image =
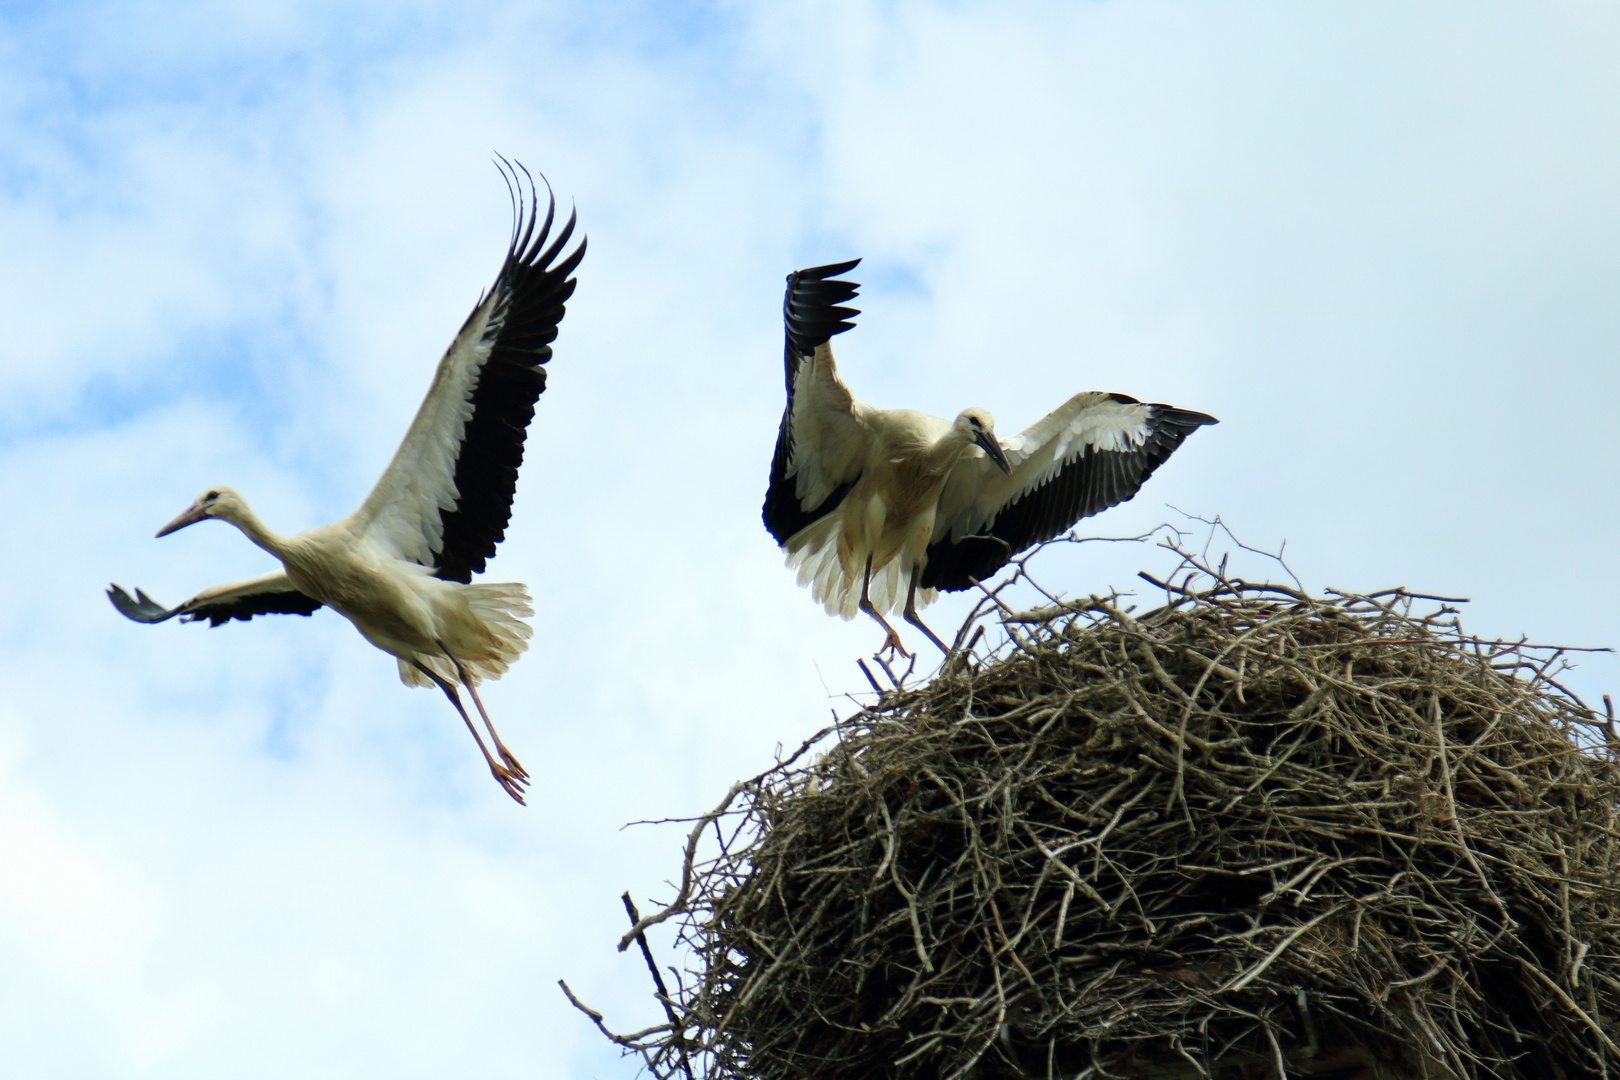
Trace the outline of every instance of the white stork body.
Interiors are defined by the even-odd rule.
[[[950,472],[973,443],[969,432],[958,433],[952,422],[911,410],[880,410],[852,398],[852,414],[858,417],[867,448],[863,459],[856,464],[856,480],[834,509],[790,536],[783,543],[789,566],[797,568],[799,584],[812,587],[812,596],[830,612],[850,619],[860,607],[860,584],[864,582],[868,599],[878,612],[900,611],[907,584],[907,569],[923,561],[934,529],[940,496]],[[816,375],[836,379],[830,348],[823,343],[815,352]],[[931,588],[915,597],[919,604],[930,603],[938,594]],[[989,416],[978,410],[981,423]]]
[[[286,585],[344,615],[372,645],[398,658],[401,680],[412,686],[435,685],[423,667],[451,683],[461,679],[449,657],[461,661],[474,682],[498,678],[525,649],[532,629],[520,619],[533,614],[526,589],[518,583],[463,583],[436,578],[430,568],[399,557],[356,524],[355,515],[290,536],[281,536],[266,528],[236,491],[220,486],[209,491],[217,496],[207,516],[234,523],[248,538],[281,561]]]
[[[522,619],[533,614],[526,589],[518,583],[471,583],[505,534],[528,422],[545,384],[545,368],[585,242],[557,261],[575,226],[572,215],[553,240],[554,199],[542,224],[532,183],[528,208],[519,203],[511,245],[495,285],[475,308],[438,365],[432,385],[389,466],[358,509],[336,522],[284,537],[265,526],[239,494],[227,487],[212,487],[156,535],[162,536],[209,517],[227,521],[283,564],[281,570],[210,589],[169,610],[137,590],[134,599],[115,584],[107,592],[118,611],[139,622],[208,620],[212,626],[267,613],[309,614],[325,604],[346,617],[370,643],[396,657],[406,685],[440,687],[466,722],[496,779],[520,804],[527,774],[497,736],[475,688],[480,680],[498,678],[526,648],[532,630]],[[457,683],[472,695],[500,759],[491,755],[459,699]],[[523,195],[516,170],[508,175]]]
[[[837,306],[854,297],[858,284],[836,279],[860,260],[791,273],[784,302],[787,405],[782,418],[763,517],[799,578],[828,612],[850,618],[863,609],[887,630],[885,648],[900,649],[899,638],[882,613],[899,611],[942,649],[949,650],[917,617],[916,608],[935,600],[938,590],[961,590],[989,577],[1014,554],[1069,529],[1076,521],[1131,498],[1154,469],[1198,426],[1216,423],[1214,417],[1108,393],[1081,393],[1006,443],[996,438],[989,412],[969,407],[951,421],[906,409],[881,410],[855,398],[838,376],[829,338],[852,327],[855,309]]]

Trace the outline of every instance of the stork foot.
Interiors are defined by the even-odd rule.
[[[862,590],[863,594],[858,608],[870,616],[885,630],[886,636],[884,643],[874,655],[880,657],[887,651],[910,660],[913,655],[906,651],[894,627],[886,621]]]
[[[526,805],[524,797],[524,788],[527,783],[526,774],[520,775],[505,766],[491,760],[490,765],[492,774],[506,792],[520,805]]]
[[[498,754],[505,765],[519,780],[526,782],[531,778],[519,761],[497,739],[496,744]]]
[[[455,686],[445,680],[420,661],[413,659],[414,666],[442,690],[455,708],[477,744],[497,782],[519,805],[526,805],[522,792],[528,781],[528,774],[498,739],[469,679],[467,686],[484,717],[485,722],[505,764],[498,762],[492,757],[461,702]],[[445,651],[460,671],[461,666],[454,656]]]
[[[912,659],[912,654],[906,651],[896,631],[892,628],[887,628],[887,636],[884,643],[874,655],[880,657],[885,653],[890,653],[906,659]]]

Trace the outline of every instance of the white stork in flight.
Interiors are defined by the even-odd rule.
[[[898,610],[948,655],[950,649],[918,618],[917,607],[935,600],[938,590],[960,591],[988,578],[1015,554],[1064,532],[1079,520],[1132,498],[1150,474],[1199,426],[1218,422],[1209,415],[1104,392],[1082,392],[1005,443],[995,436],[992,417],[983,408],[966,408],[952,422],[907,409],[879,409],[856,398],[838,376],[829,339],[851,328],[857,309],[839,306],[855,297],[859,284],[836,278],[857,266],[858,259],[790,273],[784,303],[787,402],[779,430],[763,512],[765,526],[787,554],[787,563],[828,612],[850,620],[858,609],[872,616],[888,633],[883,647],[908,655],[883,613]]]
[[[526,648],[532,629],[521,619],[533,614],[527,589],[518,583],[471,583],[506,533],[528,423],[545,384],[545,369],[586,244],[584,238],[567,255],[561,255],[576,227],[573,214],[552,239],[555,199],[551,195],[543,222],[539,220],[537,191],[527,171],[500,160],[514,198],[514,229],[504,262],[489,293],[481,298],[438,364],[431,386],[394,456],[358,509],[338,521],[287,536],[266,527],[239,494],[227,486],[211,487],[157,534],[158,538],[210,517],[231,523],[283,565],[277,571],[205,590],[174,608],[166,608],[137,589],[134,599],[115,583],[107,592],[114,606],[128,618],[145,623],[208,620],[211,626],[271,613],[309,615],[324,604],[348,618],[369,642],[397,658],[401,680],[411,687],[437,685],[456,707],[502,788],[521,804],[528,774],[500,740],[474,687],[480,680],[498,678]],[[457,695],[458,682],[471,694],[499,757],[492,756]]]

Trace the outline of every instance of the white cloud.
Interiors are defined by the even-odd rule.
[[[794,583],[757,519],[780,398],[779,287],[793,266],[864,254],[861,325],[837,342],[844,374],[865,398],[946,413],[980,403],[1015,430],[1080,388],[1119,390],[1220,415],[1097,533],[1124,536],[1165,519],[1165,503],[1225,516],[1250,544],[1281,542],[1310,584],[1472,594],[1475,630],[1584,644],[1613,642],[1614,535],[1616,278],[1614,17],[1588,6],[1324,9],[1291,6],[864,4],[490,7],[473,20],[447,5],[61,7],[12,21],[0,88],[0,493],[7,510],[0,794],[0,1074],[44,1077],[237,1076],[437,1076],[484,1069],[548,1076],[630,1076],[553,986],[558,976],[625,1025],[655,1016],[637,958],[615,954],[621,889],[655,895],[674,868],[679,830],[617,826],[701,810],[864,685],[851,660],[878,643],[870,625],[829,620]],[[206,483],[233,483],[275,527],[292,531],[347,512],[391,453],[441,349],[497,266],[509,222],[492,150],[544,170],[591,236],[495,577],[528,581],[539,602],[534,649],[485,696],[505,738],[538,778],[526,812],[499,794],[446,702],[399,686],[391,663],[330,612],[210,630],[118,620],[99,592],[112,579],[168,600],[267,567],[267,557],[218,525],[148,539]],[[1040,578],[1071,593],[1125,586],[1162,556],[1133,547],[1089,545],[1042,555]],[[1593,657],[1572,680],[1585,693],[1612,689],[1620,666]],[[953,597],[928,616],[948,628],[965,608]]]

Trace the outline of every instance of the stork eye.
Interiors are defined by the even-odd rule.
[[[204,502],[212,502],[218,499],[220,494],[218,491],[209,491],[204,497]]]

